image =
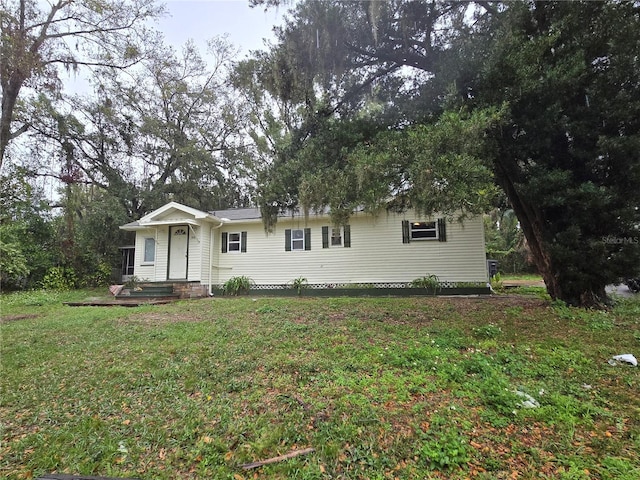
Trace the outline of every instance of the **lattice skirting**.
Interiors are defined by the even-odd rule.
[[[437,288],[416,288],[409,282],[389,282],[387,283],[352,284],[347,283],[323,284],[306,284],[300,289],[294,287],[290,284],[257,284],[252,286],[249,292],[244,293],[249,295],[298,296],[400,296],[425,295],[485,295],[491,293],[489,286],[485,283],[475,282],[458,283],[454,282],[441,282]],[[223,287],[220,285],[212,289],[212,293],[216,296],[224,295]]]
[[[303,289],[321,290],[328,289],[400,289],[413,288],[411,282],[385,282],[383,283],[330,283],[304,284]],[[438,283],[438,289],[467,288],[482,288],[486,287],[486,283],[480,282],[462,282],[464,283],[444,281]],[[291,284],[257,284],[252,286],[250,290],[288,290],[293,288]],[[222,285],[218,285],[217,288],[222,288]]]

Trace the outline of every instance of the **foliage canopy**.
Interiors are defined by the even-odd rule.
[[[297,5],[271,53],[278,59],[278,84],[288,86],[280,100],[303,107],[306,113],[285,148],[280,149],[260,188],[267,229],[271,227],[275,210],[295,206],[311,209],[329,205],[340,223],[356,205],[366,205],[370,210],[415,208],[424,213],[443,212],[476,213],[489,205],[494,193],[492,181],[506,193],[551,296],[572,304],[593,305],[606,301],[605,285],[640,270],[640,87],[640,5],[632,2],[458,2],[403,0],[363,3],[310,0]]]

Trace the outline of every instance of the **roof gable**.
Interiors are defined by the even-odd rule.
[[[151,227],[155,227],[163,225],[184,224],[198,225],[204,222],[221,224],[223,220],[206,212],[174,202],[170,202],[144,216],[139,220],[120,227],[125,230],[136,230]]]
[[[170,202],[142,217],[139,221],[141,223],[146,223],[171,219],[189,218],[196,219],[214,218],[213,216],[206,212],[175,202]]]

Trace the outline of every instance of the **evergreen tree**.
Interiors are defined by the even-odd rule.
[[[605,286],[640,269],[640,44],[640,5],[629,2],[535,2],[510,4],[504,12],[491,18],[486,27],[492,34],[491,41],[484,43],[477,75],[467,83],[468,103],[476,107],[507,103],[510,116],[496,136],[497,154],[492,158],[496,181],[504,190],[520,222],[538,270],[542,274],[551,296],[575,305],[593,305],[606,301]]]

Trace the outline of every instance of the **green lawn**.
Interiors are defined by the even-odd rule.
[[[543,281],[542,276],[538,274],[515,274],[501,273],[501,281],[522,281],[539,282]]]
[[[534,296],[511,295],[488,298],[235,298],[207,299],[136,308],[65,307],[60,303],[88,293],[56,294],[39,292],[2,297],[2,344],[0,478],[32,478],[50,472],[150,479],[226,478],[327,479],[509,478],[640,479],[640,374],[638,368],[606,363],[613,354],[633,353],[640,358],[640,302],[627,300],[608,312],[593,312],[565,307]],[[240,465],[309,447],[315,452],[246,472]],[[526,393],[540,403],[538,408],[523,408]]]

